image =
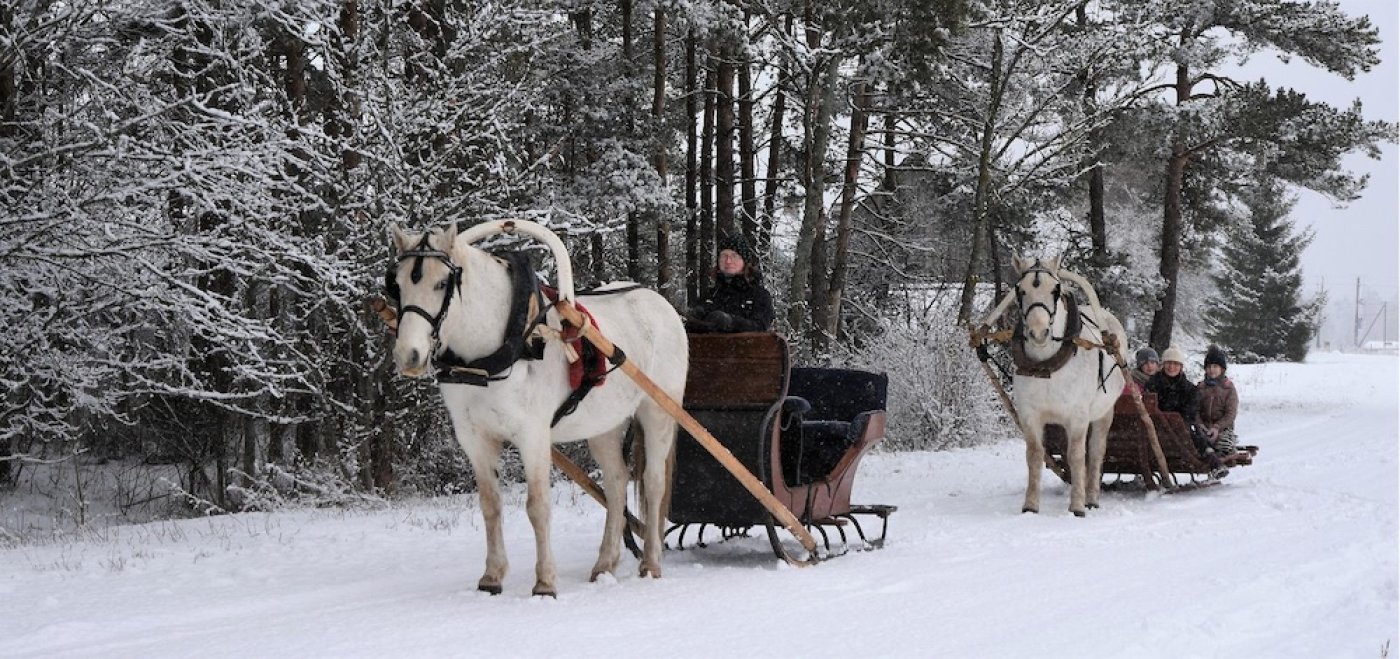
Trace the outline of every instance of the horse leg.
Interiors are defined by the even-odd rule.
[[[551,445],[546,429],[531,433],[526,433],[517,443],[527,483],[527,514],[534,531],[536,547],[536,583],[532,591],[533,595],[557,597],[555,562],[551,551],[550,532],[551,503],[550,498],[550,451]]]
[[[475,475],[487,540],[487,553],[485,570],[478,583],[478,589],[494,595],[502,593],[502,584],[508,568],[502,529],[502,504],[497,473],[497,467],[502,446],[500,441],[493,437],[478,436],[474,441],[463,440],[459,435],[459,441],[465,450]]]
[[[639,569],[640,576],[661,577],[661,561],[663,520],[668,512],[672,469],[674,464],[674,450],[677,428],[677,422],[657,404],[649,399],[643,401],[638,408],[637,419],[641,425],[645,451],[645,464],[641,482],[639,504],[645,517],[646,533],[643,549],[643,556]]]
[[[590,573],[590,581],[596,581],[599,576],[605,573],[615,573],[620,554],[620,542],[625,532],[625,508],[628,473],[627,466],[622,454],[622,444],[627,425],[623,425],[588,440],[591,453],[602,470],[607,513],[598,559]]]
[[[1091,508],[1098,508],[1100,491],[1102,483],[1102,470],[1104,458],[1106,452],[1107,436],[1114,416],[1111,409],[1108,414],[1090,425],[1088,435],[1086,489],[1086,507]]]
[[[1044,467],[1045,452],[1043,444],[1044,425],[1037,419],[1030,419],[1026,429],[1026,462],[1028,469],[1028,481],[1022,511],[1024,513],[1039,513],[1040,482]]]
[[[1069,466],[1071,484],[1070,491],[1070,510],[1076,517],[1084,517],[1086,513],[1085,504],[1086,460],[1086,436],[1088,429],[1088,424],[1080,423],[1072,423],[1065,426],[1068,444],[1067,451],[1067,459]]]

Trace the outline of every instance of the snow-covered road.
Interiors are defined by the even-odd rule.
[[[560,574],[558,600],[531,598],[533,552],[520,489],[508,497],[507,533],[513,561],[502,597],[475,592],[485,548],[472,495],[404,503],[379,511],[289,511],[112,528],[80,540],[0,548],[0,657],[712,656],[1181,657],[1378,657],[1399,652],[1397,564],[1397,409],[1398,360],[1392,356],[1317,355],[1304,365],[1232,366],[1243,399],[1239,425],[1244,442],[1262,446],[1256,465],[1232,472],[1225,485],[1182,495],[1113,492],[1084,520],[1068,515],[1066,486],[1047,476],[1042,515],[1019,514],[1024,478],[1022,447],[1012,439],[964,451],[870,455],[856,484],[858,502],[897,504],[887,546],[799,570],[777,563],[761,538],[666,554],[663,580],[639,580],[629,556],[617,580],[587,584],[601,526],[602,510],[569,486],[557,486],[553,533]]]

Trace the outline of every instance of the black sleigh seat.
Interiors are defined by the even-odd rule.
[[[790,368],[786,340],[773,333],[690,334],[690,367],[684,406],[805,524],[819,531],[829,546],[826,528],[836,528],[844,541],[849,523],[863,541],[878,546],[883,542],[888,516],[896,509],[892,506],[852,506],[850,498],[860,459],[884,437],[887,376],[849,369]],[[696,541],[703,545],[704,526],[715,526],[726,536],[742,534],[754,526],[774,527],[770,514],[711,455],[682,429],[677,444],[677,455],[669,519],[683,546],[687,527],[699,525]],[[882,521],[879,538],[867,538],[856,515],[874,515]]]

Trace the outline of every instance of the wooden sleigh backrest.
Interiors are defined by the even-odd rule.
[[[773,485],[772,457],[778,418],[776,409],[787,393],[789,365],[787,343],[781,336],[771,333],[741,333],[733,334],[690,334],[690,363],[684,407],[750,471],[771,489]],[[678,437],[670,519],[676,523],[707,523],[739,528],[765,522],[769,513],[713,457],[682,429]]]
[[[690,334],[690,362],[684,406],[689,409],[766,409],[785,395],[788,379],[788,352],[785,340],[777,333],[755,333],[729,334]]]

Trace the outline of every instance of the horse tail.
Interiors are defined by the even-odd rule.
[[[654,495],[660,496],[662,520],[669,517],[672,491],[671,485],[673,480],[676,460],[675,442],[673,441],[665,463],[664,491],[657,493],[648,492],[646,488],[646,479],[643,477],[647,460],[645,432],[642,424],[634,422],[631,427],[634,432],[630,433],[631,449],[629,459],[629,478],[637,483],[639,505],[645,510],[649,498]]]

